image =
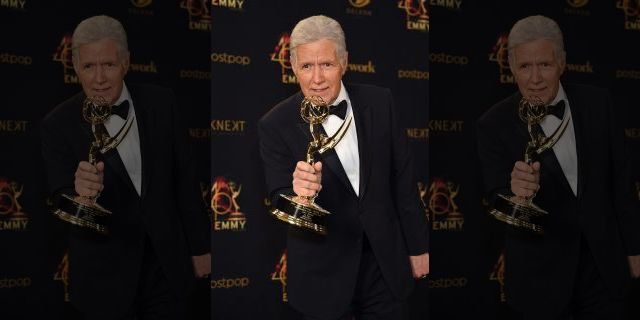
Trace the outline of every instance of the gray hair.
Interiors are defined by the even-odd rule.
[[[339,59],[343,62],[345,61],[347,54],[345,37],[343,29],[337,21],[324,15],[315,15],[299,21],[293,29],[290,38],[290,46],[291,60],[295,62],[296,54],[296,47],[302,45],[324,39],[328,39],[334,43],[336,47],[336,52]]]
[[[551,41],[554,47],[554,53],[556,58],[560,61],[565,62],[566,55],[563,42],[563,35],[557,23],[553,20],[547,17],[539,15],[530,16],[517,21],[511,29],[508,38],[508,55],[510,64],[514,63],[514,48],[518,45],[538,40],[545,39]]]
[[[105,39],[112,39],[118,44],[119,48],[118,52],[120,58],[127,57],[129,53],[128,49],[127,36],[123,26],[119,21],[111,17],[104,15],[99,15],[88,18],[80,22],[73,32],[72,41],[72,53],[73,61],[76,62],[78,58],[78,48],[83,45],[88,44]]]

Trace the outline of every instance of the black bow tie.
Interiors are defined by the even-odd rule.
[[[346,117],[347,107],[347,102],[346,100],[342,100],[338,105],[331,106],[329,112],[329,113],[337,116],[343,119]]]
[[[548,106],[548,115],[553,115],[557,117],[558,119],[562,120],[564,115],[565,105],[565,104],[564,100],[560,100],[557,104]]]
[[[116,105],[112,106],[111,113],[112,115],[116,115],[122,118],[122,119],[126,120],[128,115],[129,109],[129,104],[128,100],[125,100],[118,105]]]

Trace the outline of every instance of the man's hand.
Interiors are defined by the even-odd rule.
[[[514,195],[521,197],[528,198],[534,195],[539,189],[540,167],[540,162],[534,162],[533,164],[529,165],[521,161],[517,161],[511,173],[511,190]]]
[[[629,265],[632,278],[636,279],[640,277],[640,255],[636,255],[634,256],[628,256]]]
[[[206,278],[210,275],[211,271],[211,255],[212,254],[208,253],[203,255],[197,256],[192,256],[192,261],[194,269],[194,273],[197,278]]]
[[[425,278],[429,273],[429,253],[425,253],[417,256],[409,256],[410,260],[412,269],[413,277],[416,278]]]
[[[316,162],[313,166],[303,161],[299,161],[296,166],[295,170],[293,173],[293,190],[296,195],[310,197],[314,195],[322,189],[321,180],[322,162]]]
[[[79,164],[75,173],[75,179],[74,184],[76,193],[81,196],[88,197],[93,197],[99,194],[103,190],[104,164],[103,162],[98,162],[95,166],[86,161],[81,161]]]

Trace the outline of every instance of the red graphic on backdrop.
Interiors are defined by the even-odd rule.
[[[494,265],[492,273],[490,275],[490,280],[493,280],[498,282],[499,283],[500,291],[500,301],[502,302],[506,302],[506,297],[504,291],[504,274],[505,266],[504,257],[504,253],[501,253],[495,265]]]
[[[628,30],[640,30],[640,0],[618,0],[616,4],[616,8],[623,10],[625,18],[625,22],[624,27]]]
[[[182,0],[180,3],[180,7],[187,10],[189,18],[188,26],[190,30],[194,30],[207,31],[211,30],[211,17],[209,5],[209,0]]]
[[[494,62],[498,65],[499,69],[500,77],[499,79],[500,83],[514,83],[514,79],[509,67],[508,54],[508,37],[506,33],[503,33],[498,36],[496,43],[493,47],[491,52],[489,55],[489,61]]]
[[[230,180],[225,177],[219,176],[214,179],[211,189],[211,196],[210,207],[213,213],[213,230],[219,231],[224,230],[241,231],[245,230],[246,224],[246,218],[244,213],[240,212],[240,206],[237,200],[240,194],[242,187],[234,181]]]
[[[406,26],[408,30],[429,31],[429,17],[427,8],[425,4],[426,0],[398,0],[398,8],[405,10],[406,16]]]
[[[281,82],[288,84],[294,84],[298,83],[297,77],[294,75],[291,64],[290,57],[290,35],[287,33],[282,33],[279,38],[277,45],[275,47],[273,52],[270,56],[271,61],[276,62],[280,65],[281,69]]]
[[[464,218],[457,205],[455,199],[459,192],[460,186],[439,177],[433,179],[428,191],[428,198],[427,207],[430,214],[433,230],[461,230],[464,223]]]
[[[287,253],[286,248],[280,258],[279,262],[275,265],[275,271],[271,275],[271,279],[280,282],[282,287],[282,301],[286,302],[288,301],[286,289],[287,261]]]
[[[59,62],[63,65],[64,83],[73,84],[78,83],[78,79],[76,75],[73,67],[72,48],[72,36],[69,34],[65,34],[62,38],[60,42],[53,55],[53,61]]]
[[[66,252],[58,266],[53,279],[57,281],[62,281],[64,288],[64,302],[70,302],[68,290],[69,280],[68,271],[69,273],[69,267],[68,254]]]

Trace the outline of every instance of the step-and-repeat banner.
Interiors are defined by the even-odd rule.
[[[154,83],[170,87],[175,91],[184,113],[188,115],[190,132],[198,151],[201,182],[205,191],[210,179],[209,139],[210,71],[207,55],[209,51],[211,23],[208,2],[183,0],[171,1],[145,0],[110,1],[61,1],[1,0],[0,5],[0,75],[2,82],[0,89],[0,267],[0,319],[75,319],[76,315],[67,302],[68,264],[65,226],[50,213],[40,146],[40,122],[44,115],[61,102],[81,90],[71,62],[71,36],[76,25],[85,18],[99,14],[109,15],[121,21],[127,31],[131,56],[131,66],[125,81]],[[209,285],[203,281],[197,295],[193,297],[193,317],[209,318]],[[207,203],[203,193],[203,206]]]
[[[349,61],[344,81],[374,84],[390,88],[394,96],[402,127],[406,130],[414,155],[422,200],[427,201],[426,195],[429,183],[427,178],[428,100],[429,81],[428,54],[429,17],[425,1],[327,0],[301,1],[295,0],[261,1],[256,0],[235,1],[212,0],[211,70],[212,74],[211,88],[212,172],[211,188],[213,223],[212,228],[213,270],[211,285],[212,308],[215,319],[300,319],[287,304],[287,270],[286,225],[269,215],[261,161],[258,150],[257,121],[275,104],[299,90],[299,84],[291,69],[289,58],[289,35],[296,22],[311,15],[324,14],[340,22],[345,32]],[[425,319],[427,315],[427,281],[419,282],[412,298],[412,314],[414,319]]]
[[[455,281],[442,281],[443,286],[433,286],[430,293],[433,319],[467,319],[471,318],[504,319],[511,315],[504,303],[503,280],[503,226],[489,217],[482,197],[474,131],[476,119],[494,104],[518,90],[507,63],[507,35],[515,21],[530,15],[541,14],[556,20],[564,33],[567,64],[562,81],[595,85],[610,88],[619,111],[626,115],[625,131],[631,154],[638,195],[640,199],[640,112],[637,93],[640,86],[640,47],[636,45],[640,40],[640,6],[638,1],[615,0],[603,1],[588,0],[522,1],[479,1],[463,0],[447,1],[429,0],[430,32],[430,119],[429,123],[430,141],[430,179],[434,192],[429,195],[433,207],[432,260],[433,278],[459,279]],[[635,281],[632,295],[629,301],[629,314],[638,319],[639,283]]]

